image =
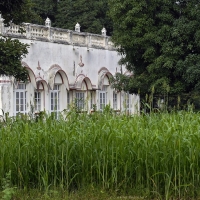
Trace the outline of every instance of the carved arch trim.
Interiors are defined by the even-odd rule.
[[[109,71],[107,68],[103,67],[98,71],[98,89],[100,89],[101,90],[104,84],[104,79],[106,75],[108,78],[114,77],[113,76]]]
[[[45,91],[49,91],[49,86],[47,82],[43,79],[41,77],[37,77],[36,80],[37,88],[35,89],[39,90],[40,83],[41,85],[42,83],[44,90]]]
[[[36,77],[33,71],[28,65],[26,62],[22,61],[21,64],[22,62],[22,66],[26,68],[28,72],[29,78],[29,79],[31,83],[34,87],[35,89],[36,87]]]
[[[81,90],[82,86],[82,82],[83,84],[84,80],[87,86],[87,89],[90,90],[92,90],[92,84],[90,79],[83,74],[79,74],[76,79],[75,84],[75,89],[80,90]]]
[[[64,70],[62,70],[62,69],[59,65],[55,64],[51,66],[48,71],[48,83],[51,89],[53,89],[53,88],[55,81],[56,74],[57,74],[58,72],[61,77],[63,83],[67,90],[69,90],[69,84],[68,77]]]

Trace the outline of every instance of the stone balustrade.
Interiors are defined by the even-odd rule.
[[[23,23],[21,26],[10,23],[10,27],[5,27],[3,21],[3,19],[0,14],[0,34],[5,36],[9,36],[13,38],[24,38],[32,40],[38,40],[59,43],[67,44],[75,46],[84,46],[88,48],[94,48],[112,50],[116,50],[109,36],[106,36],[106,30],[104,27],[102,30],[102,35],[95,34],[82,32],[52,27],[49,19],[47,19],[48,21],[45,26],[27,23]]]

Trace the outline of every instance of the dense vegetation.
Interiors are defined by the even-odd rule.
[[[26,69],[22,66],[21,61],[24,56],[28,53],[27,47],[29,46],[20,42],[16,38],[15,40],[10,38],[2,37],[0,34],[0,75],[11,76],[9,77],[14,77],[18,80],[27,81],[28,77],[28,73]],[[27,0],[1,0],[0,3],[0,14],[6,26],[9,26],[9,23],[12,22],[16,24],[19,24],[23,22],[30,21],[31,18],[35,18],[36,16],[33,11],[32,13],[31,6],[31,1]]]
[[[89,187],[102,189],[104,191],[113,191],[118,195],[125,194],[133,196],[139,196],[164,199],[177,198],[187,199],[192,198],[196,199],[200,197],[199,173],[200,159],[199,155],[200,147],[199,113],[188,112],[168,113],[161,113],[137,116],[115,115],[108,113],[95,113],[91,115],[79,114],[70,111],[65,119],[55,120],[53,116],[43,115],[35,119],[30,120],[24,116],[11,119],[7,117],[2,118],[0,130],[0,186],[3,191],[11,194],[15,186],[19,189],[46,191],[55,188],[70,192]],[[109,11],[114,23],[114,29],[113,40],[123,56],[121,63],[127,66],[129,70],[133,72],[134,76],[125,77],[117,73],[116,87],[120,90],[138,93],[152,100],[153,96],[166,97],[165,104],[172,94],[177,98],[176,104],[179,105],[180,99],[176,95],[198,96],[199,86],[199,44],[200,10],[198,1],[151,1],[109,0],[110,12],[107,1],[63,0],[58,1],[52,0],[45,1],[35,0],[19,0],[14,2],[10,1],[0,1],[0,9],[7,24],[11,20],[16,23],[20,23],[24,20],[28,22],[41,23],[48,17],[52,18],[53,25],[62,28],[74,29],[74,26],[78,21],[81,25],[81,31],[99,33],[104,25],[108,30],[108,34],[112,33],[112,23],[107,13]],[[27,46],[20,43],[16,40],[0,37],[0,74],[14,76],[26,80],[27,75],[20,63],[21,59],[27,52]]]
[[[109,9],[108,4],[108,0],[65,0],[48,0],[44,1],[38,0],[32,0],[33,4],[34,4],[33,8],[34,12],[39,15],[41,19],[33,19],[32,22],[36,23],[40,23],[44,24],[44,20],[48,17],[52,20],[52,25],[59,28],[63,28],[67,29],[74,30],[75,24],[78,22],[81,26],[81,32],[88,32],[92,33],[101,34],[101,30],[104,26],[107,30],[107,35],[111,35],[113,29],[112,25],[112,21],[108,14]]]
[[[163,199],[169,199],[170,197],[186,199],[199,197],[200,185],[199,186],[200,159],[199,155],[200,149],[200,136],[199,121],[200,117],[199,113],[187,112],[167,113],[136,116],[116,115],[112,115],[108,113],[95,113],[91,115],[83,114],[79,114],[72,112],[67,114],[67,120],[54,120],[52,116],[47,116],[43,115],[43,119],[29,120],[21,117],[11,122],[10,119],[5,120],[0,129],[0,180],[3,180],[8,172],[11,171],[11,181],[12,185],[22,189],[37,189],[46,191],[55,188],[60,188],[64,190],[71,191],[81,190],[86,187],[100,188],[104,190],[115,191],[118,195],[123,194],[137,196],[152,197]]]
[[[22,58],[28,53],[27,47],[29,46],[25,44],[19,42],[19,40],[14,40],[10,38],[2,37],[0,37],[0,75],[4,75],[12,77],[13,76],[18,80],[28,81],[28,73],[26,69],[26,68],[23,67],[21,63]]]
[[[29,19],[36,18],[37,18],[37,15],[31,9],[33,5],[31,0],[1,0],[0,3],[0,14],[2,14],[4,19],[4,23],[8,25],[9,25],[10,22],[12,22],[16,24],[19,24],[23,22],[27,22],[31,20]]]
[[[196,0],[192,1],[184,0],[179,1],[171,0],[164,1],[128,0],[97,0],[93,1],[89,0],[48,0],[44,1],[38,0],[27,0],[7,1],[4,0],[0,2],[0,9],[7,24],[11,20],[15,23],[20,23],[24,21],[29,22],[44,24],[44,20],[48,17],[52,20],[52,25],[61,28],[74,29],[75,23],[80,22],[82,32],[99,33],[104,25],[107,30],[108,35],[112,35],[112,39],[117,47],[119,52],[122,56],[120,63],[125,65],[129,71],[133,72],[134,76],[126,77],[119,73],[116,76],[114,87],[120,90],[128,91],[131,93],[139,93],[144,100],[145,95],[151,93],[153,89],[155,96],[162,98],[167,94],[173,100],[169,103],[173,105],[179,95],[187,101],[188,99],[197,105],[199,97],[198,91],[200,87],[199,80],[200,80],[199,63],[200,59],[199,54],[199,49],[200,39],[199,35],[200,27],[200,15],[199,2]],[[9,58],[9,54],[5,57]]]
[[[198,96],[200,85],[200,72],[199,68],[200,64],[200,10],[199,8],[200,4],[198,0],[188,1],[190,0],[164,0],[151,1],[141,0],[109,0],[110,4],[110,16],[112,17],[114,24],[114,31],[112,37],[115,44],[119,48],[118,51],[122,55],[121,64],[126,65],[127,69],[133,72],[134,76],[126,78],[121,78],[122,75],[118,74],[116,87],[120,87],[133,93],[139,93],[144,96],[154,90],[154,94],[160,95],[162,97],[167,94],[173,96],[183,95],[189,99],[194,99],[197,94]]]

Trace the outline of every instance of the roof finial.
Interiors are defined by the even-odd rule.
[[[50,28],[51,26],[51,21],[47,16],[47,19],[45,21],[45,26]]]
[[[75,30],[76,32],[80,32],[80,27],[81,27],[79,23],[77,21],[77,24],[75,26]]]
[[[102,35],[105,36],[106,36],[107,29],[106,31],[105,27],[103,27],[103,29],[101,31]]]

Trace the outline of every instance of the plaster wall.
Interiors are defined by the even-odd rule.
[[[35,41],[31,45],[30,40],[24,39],[18,39],[22,42],[30,45],[28,55],[23,59],[34,72],[37,76],[37,70],[38,64],[44,72],[47,72],[52,65],[56,64],[60,66],[64,70],[67,75],[69,80],[69,84],[74,84],[76,78],[79,74],[83,74],[88,77],[89,77],[92,83],[97,86],[98,78],[98,71],[103,67],[107,68],[111,74],[115,74],[115,72],[120,70],[120,66],[118,64],[120,57],[116,51],[112,51],[101,49],[90,48],[78,46],[69,45],[39,41]],[[83,67],[78,66],[81,62],[81,58],[84,65]]]
[[[29,44],[28,54],[22,61],[22,65],[27,68],[29,75],[29,81],[26,85],[25,94],[26,92],[26,113],[31,113],[36,104],[36,99],[35,92],[40,92],[40,110],[35,109],[34,112],[45,110],[50,113],[52,109],[53,95],[55,95],[59,102],[59,106],[57,110],[61,111],[69,108],[69,103],[73,103],[75,101],[77,93],[84,93],[84,97],[87,102],[84,110],[89,112],[93,109],[93,105],[97,105],[97,109],[101,109],[101,104],[109,105],[114,108],[113,95],[114,90],[109,84],[109,78],[118,72],[127,73],[125,67],[118,64],[120,57],[117,52],[109,37],[107,37],[104,30],[104,34],[98,35],[88,33],[84,33],[49,27],[51,26],[42,26],[30,24],[24,24],[23,28],[26,30],[26,33],[18,33],[19,26],[11,24],[10,28],[4,27],[2,19],[0,15],[0,32],[1,34],[14,39],[19,39],[21,43]],[[16,113],[16,92],[18,89],[18,83],[12,76],[11,78],[2,76],[0,79],[0,107],[11,116],[18,114]],[[117,93],[117,110],[130,113],[138,113],[139,109],[139,95],[128,95],[122,91]],[[59,86],[59,90],[57,94],[52,94],[53,88],[57,83]],[[103,91],[104,86],[106,86],[106,91]],[[58,104],[54,102],[54,107]],[[129,100],[127,102],[127,96]]]

